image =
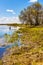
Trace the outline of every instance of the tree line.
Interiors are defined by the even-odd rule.
[[[35,3],[31,5],[26,8],[23,8],[25,9],[21,11],[19,17],[20,21],[24,24],[35,25],[35,26],[40,25],[42,25],[43,23],[43,6],[38,2]]]

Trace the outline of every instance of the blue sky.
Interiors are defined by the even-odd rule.
[[[20,11],[27,7],[28,6],[31,4],[37,1],[37,0],[0,0],[0,23],[6,23],[7,22],[9,23],[9,20],[11,23],[14,22],[13,20],[15,20],[16,18],[18,19],[18,16],[20,13]],[[39,0],[40,3],[43,4],[43,0]],[[10,19],[12,19],[11,21]],[[16,21],[17,21],[17,20]],[[19,21],[19,20],[18,21]]]
[[[28,0],[0,0],[0,14],[4,16],[12,16],[14,15],[9,12],[9,13],[5,10],[9,9],[10,10],[14,10],[15,14],[15,16],[19,16],[18,15],[22,9],[28,6],[29,5]],[[9,14],[10,15],[8,15],[8,14]]]

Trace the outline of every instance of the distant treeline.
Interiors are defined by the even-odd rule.
[[[0,24],[0,25],[4,25],[13,26],[21,26],[25,24],[20,24],[14,23],[12,24]]]

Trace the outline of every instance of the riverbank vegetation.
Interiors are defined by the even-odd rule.
[[[19,33],[23,34],[20,36],[21,41],[23,45],[10,48],[11,49],[7,49],[7,55],[6,52],[4,56],[3,54],[2,62],[3,60],[3,65],[9,65],[7,64],[12,65],[43,65],[43,27],[36,27],[30,28],[26,26],[25,26],[21,28],[16,32],[18,34]]]
[[[24,34],[21,36],[21,40],[24,41],[22,43],[26,44],[24,43],[28,44],[29,42],[32,43],[40,43],[38,44],[43,43],[43,27],[40,28],[39,26],[39,28],[35,27],[36,28],[32,28],[24,27],[26,28],[22,28],[17,31],[18,32]]]
[[[5,34],[4,36],[6,43],[14,43],[18,38],[18,34],[17,33],[13,33],[12,35]]]
[[[40,46],[37,42],[35,45],[31,43],[31,44],[26,45],[18,47],[13,47],[7,50],[7,54],[4,55],[2,59],[3,61],[3,65],[9,65],[7,64],[12,65],[43,65],[43,47],[41,43]]]

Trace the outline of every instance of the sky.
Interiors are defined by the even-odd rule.
[[[33,3],[38,1],[42,4],[43,4],[43,0],[0,0],[0,24],[3,23],[1,24],[12,23],[20,23],[20,21],[18,17],[21,11],[22,10]]]

